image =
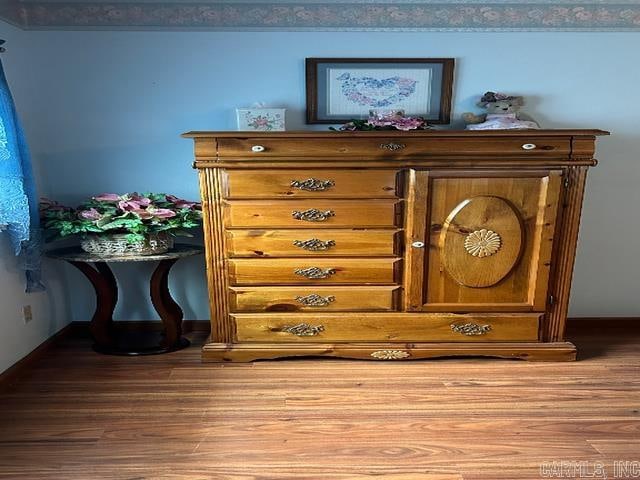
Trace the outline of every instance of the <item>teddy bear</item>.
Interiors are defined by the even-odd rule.
[[[505,94],[488,91],[484,94],[477,106],[487,109],[487,113],[478,115],[468,112],[462,115],[463,120],[467,123],[466,130],[472,130],[516,129],[540,129],[539,125],[518,112],[520,107],[524,104],[523,97],[519,96],[510,96]]]

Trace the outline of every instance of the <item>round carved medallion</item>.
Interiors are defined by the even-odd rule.
[[[501,236],[492,230],[482,229],[471,233],[465,238],[464,245],[467,252],[472,256],[481,258],[491,256],[498,252],[501,246]]]

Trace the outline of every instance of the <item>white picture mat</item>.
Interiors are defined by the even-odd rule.
[[[342,116],[367,117],[371,109],[385,110],[389,109],[404,110],[406,115],[428,115],[430,111],[432,68],[404,68],[395,70],[388,68],[374,68],[356,69],[343,67],[341,68],[327,68],[327,83],[328,87],[327,108],[327,116]],[[337,79],[347,73],[352,79],[356,79],[353,83],[358,91],[368,97],[377,100],[390,97],[399,92],[398,86],[394,84],[384,87],[369,88],[356,80],[367,77],[380,81],[396,77],[408,79],[416,82],[414,92],[387,105],[381,107],[373,102],[364,105],[348,98],[343,90],[344,80]]]

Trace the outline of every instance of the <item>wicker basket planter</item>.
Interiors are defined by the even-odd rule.
[[[86,252],[100,256],[129,256],[152,255],[163,254],[173,247],[174,241],[172,236],[165,233],[158,233],[156,234],[149,234],[144,241],[131,243],[127,241],[127,234],[114,234],[86,235],[81,241],[81,248]]]

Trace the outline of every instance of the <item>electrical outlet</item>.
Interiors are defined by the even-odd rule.
[[[30,322],[33,318],[33,314],[32,310],[31,305],[25,305],[22,310],[22,314],[23,318],[25,324]]]

